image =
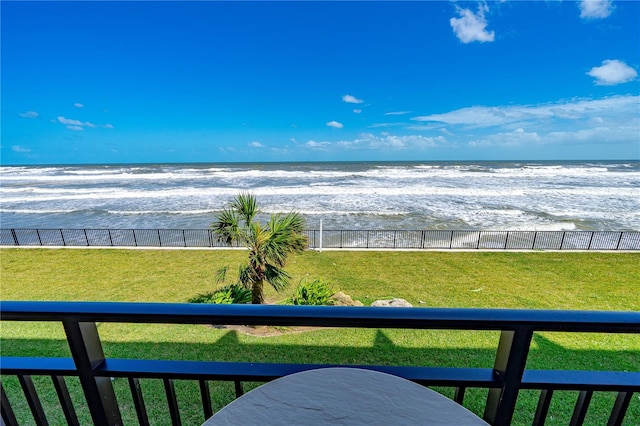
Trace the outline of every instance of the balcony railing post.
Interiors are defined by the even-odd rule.
[[[499,426],[510,424],[512,419],[526,363],[533,332],[531,328],[520,327],[514,331],[508,330],[502,330],[494,364],[494,372],[502,381],[502,386],[498,388],[493,388],[489,390],[483,419],[491,424]]]
[[[92,322],[79,322],[66,319],[63,323],[71,353],[78,372],[78,376],[84,392],[94,425],[115,426],[121,426],[123,423],[113,387],[109,377],[95,377],[93,371],[103,363],[105,359],[96,324]]]

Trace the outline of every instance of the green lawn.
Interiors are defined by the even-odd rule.
[[[309,251],[293,257],[287,270],[294,276],[294,284],[304,277],[318,277],[366,304],[380,298],[401,297],[420,307],[528,308],[537,309],[640,310],[640,253],[475,252]],[[108,357],[280,362],[299,362],[492,367],[498,332],[419,331],[415,330],[320,330],[265,338],[203,326],[99,324],[99,329]],[[0,253],[0,295],[3,300],[72,300],[185,302],[190,296],[214,289],[214,270],[230,264],[232,271],[247,253],[240,251],[196,250],[2,249]],[[527,368],[639,370],[640,361],[640,335],[537,333],[534,338]],[[69,356],[61,325],[4,322],[0,331],[2,355]],[[177,383],[184,424],[202,423],[197,385],[186,381]],[[143,384],[145,399],[154,419],[152,424],[167,424],[167,408],[160,382],[146,379]],[[577,393],[556,392],[547,424],[568,424]],[[615,395],[604,393],[595,395],[585,424],[605,424]],[[530,424],[537,401],[537,392],[522,392],[514,424]],[[114,381],[128,424],[135,422],[126,380]],[[22,420],[29,425],[28,408],[19,402],[21,392],[14,378],[2,378],[11,402],[23,409]],[[60,412],[49,378],[36,378],[52,417]],[[217,409],[231,400],[232,387],[225,383],[212,383],[212,393]],[[487,391],[470,389],[464,405],[478,413]],[[640,424],[640,399],[635,394],[625,424]],[[270,289],[266,294],[273,301],[285,299],[289,292],[278,295]],[[452,389],[437,389],[450,396]],[[78,385],[71,380],[70,386],[77,391]]]

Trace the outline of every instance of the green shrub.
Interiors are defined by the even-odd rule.
[[[189,299],[189,303],[202,303],[225,304],[230,304],[234,303],[239,304],[246,304],[251,302],[251,290],[237,284],[231,284],[216,290],[195,296]]]
[[[293,296],[287,300],[287,304],[300,305],[331,305],[331,297],[333,296],[334,292],[330,285],[320,279],[314,279],[310,281],[303,279],[299,284],[296,289]]]

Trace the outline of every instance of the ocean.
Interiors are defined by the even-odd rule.
[[[114,228],[180,229],[207,228],[230,199],[239,192],[246,191],[256,195],[264,213],[262,220],[272,213],[298,211],[305,217],[308,229],[318,229],[322,220],[324,229],[365,230],[389,229],[406,230],[606,230],[619,231],[640,230],[640,161],[591,161],[587,162],[332,162],[241,164],[237,163],[34,166],[0,166],[0,228],[42,228],[89,229]]]

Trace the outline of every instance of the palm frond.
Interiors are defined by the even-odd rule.
[[[272,215],[268,224],[268,227],[270,231],[268,240],[264,246],[265,257],[271,262],[280,267],[283,267],[289,254],[302,252],[306,248],[308,243],[306,237],[301,233],[304,228],[304,221],[301,216],[296,213],[290,213],[284,216],[278,214]]]
[[[238,212],[245,224],[245,226],[249,226],[252,222],[255,216],[259,211],[256,198],[253,194],[246,192],[237,195],[232,201],[230,205],[230,208]]]
[[[215,274],[215,280],[217,284],[222,283],[224,282],[226,278],[226,274],[228,270],[228,265],[217,270]]]
[[[284,270],[273,265],[267,264],[265,271],[265,280],[278,292],[282,291],[288,287],[291,279],[291,276]]]
[[[249,265],[241,265],[240,267],[239,265],[238,276],[238,283],[244,287],[250,289],[252,286],[253,282],[251,278],[251,269]]]
[[[241,234],[239,224],[239,217],[237,213],[231,209],[226,208],[216,217],[216,221],[211,226],[218,242],[224,243],[230,246],[233,242],[241,239],[240,236]]]

